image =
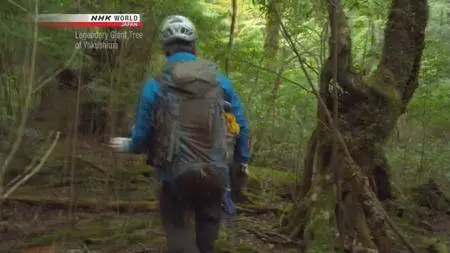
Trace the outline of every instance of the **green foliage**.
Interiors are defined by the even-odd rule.
[[[86,54],[77,56],[69,68],[78,72],[81,67],[93,77],[86,81],[86,99],[104,103],[127,104],[133,113],[140,89],[145,82],[160,70],[165,61],[158,36],[158,25],[168,14],[183,14],[195,22],[199,36],[197,47],[199,57],[215,60],[219,69],[224,70],[226,59],[230,57],[229,75],[246,111],[251,127],[252,156],[249,196],[255,206],[285,208],[290,204],[285,199],[300,181],[307,142],[317,122],[317,100],[310,91],[309,83],[296,57],[282,35],[279,44],[279,56],[271,70],[266,65],[264,43],[267,22],[267,0],[238,0],[237,25],[231,55],[228,47],[231,11],[231,0],[137,0],[93,1],[48,0],[40,1],[39,12],[47,13],[142,13],[144,40],[130,42],[125,53],[121,54],[119,65],[108,69],[108,62],[101,62]],[[448,15],[450,8],[446,0],[430,1],[430,17],[420,75],[420,84],[386,147],[396,188],[422,183],[430,178],[437,178],[445,185],[450,181],[450,98],[450,22]],[[0,36],[0,135],[7,135],[15,126],[22,111],[23,98],[31,69],[30,58],[34,26],[29,22],[36,1],[14,0],[30,14],[7,1],[0,2]],[[313,85],[317,85],[322,64],[327,57],[327,40],[331,34],[327,26],[328,14],[324,1],[279,0],[282,5],[282,19],[308,66]],[[368,76],[376,69],[383,45],[383,33],[390,0],[349,0],[343,2],[351,30],[353,63],[357,70]],[[39,27],[37,61],[35,86],[66,64],[74,51],[74,29]],[[106,244],[121,239],[130,244],[136,241],[150,240],[159,246],[163,241],[160,235],[151,237],[133,233],[143,228],[155,224],[138,218],[115,234],[119,224],[91,222],[82,226],[83,233],[64,230],[42,237],[33,243],[46,244],[66,236],[76,239],[107,237]],[[125,180],[146,182],[144,186],[125,198],[149,198],[149,184],[144,174],[148,169],[141,160],[137,165],[128,161],[117,166],[128,169],[107,177],[123,184]],[[83,144],[76,152],[88,152],[101,163],[99,174],[106,168],[113,168],[120,159],[98,151],[84,150],[87,145]],[[252,242],[232,242],[223,234],[218,242],[220,247],[241,252],[257,252]],[[83,187],[98,189],[106,174],[96,175],[89,171],[75,177],[83,180]],[[56,166],[47,165],[47,173],[43,175],[46,182],[51,178],[59,184],[62,171],[54,172],[54,167],[61,168],[67,161],[54,155],[52,159],[61,159]],[[320,243],[328,247],[332,230],[327,230],[329,223],[325,219],[316,221],[326,234],[317,234]],[[32,109],[36,109],[42,92],[38,90]],[[331,210],[332,200],[321,198],[322,202]],[[60,81],[54,77],[48,85],[55,85]],[[94,29],[81,29],[77,31],[94,31]],[[66,96],[55,99],[70,100]],[[77,164],[77,174],[82,166]],[[272,92],[278,87],[277,93]]]
[[[316,100],[309,91],[309,84],[295,56],[288,47],[284,38],[280,42],[280,54],[277,72],[283,67],[277,99],[274,103],[272,92],[277,81],[277,74],[264,68],[264,42],[267,8],[267,1],[238,1],[237,26],[230,62],[230,76],[246,110],[250,122],[253,147],[252,163],[301,170],[306,142],[316,122]],[[73,1],[63,0],[42,1],[39,8],[41,13],[101,13],[116,12],[141,13],[144,21],[145,40],[134,45],[123,58],[120,70],[115,70],[114,74],[121,77],[111,78],[111,72],[105,71],[96,73],[87,87],[94,100],[108,101],[112,91],[117,95],[118,103],[128,103],[133,109],[140,88],[143,82],[157,72],[164,62],[155,30],[162,19],[169,14],[181,14],[189,17],[196,23],[199,35],[198,50],[201,57],[216,61],[219,68],[224,69],[225,60],[229,52],[227,46],[229,33],[231,2],[226,0],[211,1],[207,0],[191,1],[187,0],[101,1],[81,1],[81,6],[74,6]],[[448,4],[443,0],[431,2],[431,16],[420,76],[420,85],[402,121],[402,139],[395,140],[395,145],[390,148],[390,156],[396,168],[403,171],[402,162],[406,159],[402,154],[410,150],[421,150],[426,141],[426,151],[420,151],[420,155],[410,151],[409,157],[417,170],[418,157],[423,157],[434,170],[449,171],[444,161],[446,153],[437,150],[448,150],[448,136],[450,104],[448,99],[450,92],[449,58],[445,56],[450,54],[450,26],[446,16],[449,11]],[[29,72],[24,61],[30,53],[31,26],[24,11],[6,1],[0,10],[3,18],[0,22],[1,46],[1,64],[7,70],[2,74],[3,84],[0,90],[2,115],[16,115],[13,111],[20,103],[20,92],[25,84],[23,75]],[[283,21],[296,42],[309,67],[309,73],[315,86],[320,68],[327,55],[326,42],[329,32],[326,28],[327,15],[326,6],[320,1],[310,2],[290,0],[283,2]],[[353,0],[343,2],[348,17],[353,41],[353,60],[356,68],[369,75],[376,68],[383,44],[383,30],[390,1],[360,1]],[[74,47],[73,29],[39,28],[37,80],[43,80],[64,64],[72,54]],[[426,136],[425,141],[416,136],[408,136],[408,128],[418,129],[415,133]],[[27,1],[15,1],[31,12],[34,5]],[[85,57],[82,64],[92,66],[93,59]],[[82,63],[78,61],[71,66],[75,69]],[[3,122],[12,117],[3,116]],[[148,52],[149,57],[140,57]],[[275,118],[271,113],[275,107]],[[413,143],[409,139],[421,140]]]

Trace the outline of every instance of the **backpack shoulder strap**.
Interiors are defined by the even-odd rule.
[[[173,66],[166,64],[159,73],[156,74],[154,78],[159,83],[161,90],[163,93],[164,95],[167,91],[167,89],[170,84],[169,79],[171,78]]]

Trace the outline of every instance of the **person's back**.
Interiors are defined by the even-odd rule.
[[[160,209],[167,240],[169,252],[197,252],[206,253],[213,252],[213,245],[218,235],[224,192],[228,194],[229,180],[227,171],[226,156],[221,154],[223,149],[215,133],[224,134],[220,130],[224,122],[214,124],[210,122],[224,119],[218,113],[222,108],[216,101],[223,100],[228,102],[240,128],[234,152],[235,157],[245,169],[248,161],[248,128],[242,107],[228,79],[210,66],[202,65],[203,61],[197,58],[195,50],[196,31],[194,26],[187,18],[180,16],[169,16],[163,23],[161,30],[163,47],[167,58],[167,63],[161,75],[149,81],[142,90],[131,140],[126,145],[122,142],[111,144],[118,150],[137,153],[149,152],[149,164],[158,169],[162,185],[160,193]],[[185,218],[186,212],[190,209],[195,210],[196,230],[196,244],[192,244],[190,230]],[[162,113],[161,104],[177,107],[177,113]],[[226,210],[231,214],[235,212],[233,204],[227,196],[225,203]],[[180,171],[200,172],[202,173],[184,173],[183,180],[176,180]],[[213,170],[222,171],[221,177],[210,177]],[[194,110],[187,110],[191,106],[199,109],[197,115]],[[177,151],[178,156],[166,150]],[[170,157],[175,159],[167,159],[167,153],[171,153]],[[172,117],[178,113],[183,116]],[[193,86],[197,89],[187,89]],[[192,71],[191,67],[199,72]],[[203,81],[198,81],[199,76]],[[208,117],[212,120],[206,121]]]
[[[170,177],[174,188],[178,193],[179,197],[194,208],[208,199],[212,192],[219,193],[224,189],[229,186],[227,162],[229,153],[227,147],[227,122],[223,115],[224,111],[224,93],[222,88],[218,83],[216,71],[212,62],[197,59],[190,61],[180,61],[168,64],[164,67],[162,72],[156,79],[161,90],[160,96],[153,109],[153,122],[152,147],[149,151],[148,159],[149,165],[159,168]]]

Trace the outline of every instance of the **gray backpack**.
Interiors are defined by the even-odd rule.
[[[223,115],[224,109],[224,91],[217,81],[217,76],[214,64],[208,61],[198,60],[176,63],[172,65],[168,65],[163,69],[162,74],[157,77],[162,91],[162,95],[154,108],[153,119],[153,127],[151,148],[149,156],[149,164],[166,172],[176,185],[182,185],[202,191],[201,187],[223,188],[228,185],[228,173],[227,161],[231,159],[232,153],[227,144],[227,122]]]

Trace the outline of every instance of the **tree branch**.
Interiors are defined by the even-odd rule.
[[[331,58],[337,56],[336,62],[336,66],[342,69],[348,69],[353,66],[351,60],[352,54],[352,48],[350,34],[350,30],[348,26],[348,22],[346,17],[338,0],[328,0],[328,12],[332,34],[332,35],[329,41],[330,54]]]
[[[69,67],[72,63],[75,57],[77,52],[79,52],[79,49],[75,49],[70,57],[62,67],[57,70],[51,75],[42,81],[38,82],[38,83],[34,89],[33,88],[33,93],[35,93],[42,89],[44,86],[50,82],[59,74],[65,69]]]
[[[27,9],[16,2],[12,0],[8,0],[8,2],[17,7],[23,11],[27,13],[28,13],[28,10]]]
[[[410,100],[414,91],[418,86],[418,82],[417,78],[424,45],[425,30],[428,22],[428,0],[393,0],[385,30],[385,40],[381,60],[379,64],[376,76],[379,81],[393,86],[396,90],[401,99],[402,105],[402,113]]]
[[[230,31],[229,39],[228,44],[228,54],[225,60],[225,73],[228,74],[230,65],[230,61],[232,54],[233,42],[235,34],[235,29],[237,14],[237,2],[236,0],[232,0],[232,13]]]
[[[247,64],[255,68],[272,74],[278,76],[279,74],[277,71],[271,70],[262,66],[255,64],[247,60],[242,59],[238,59],[236,60],[246,64]],[[311,91],[300,83],[281,75],[280,78],[281,79],[290,83],[294,85],[307,92],[311,92]]]
[[[60,136],[60,132],[57,132],[55,137],[51,145],[48,149],[44,155],[40,160],[39,164],[32,169],[33,163],[32,163],[24,170],[30,172],[25,175],[7,190],[0,196],[0,200],[2,200],[6,199],[19,187],[27,181],[40,170],[45,163],[48,158],[53,151],[56,146],[57,143]]]
[[[3,178],[10,164],[16,153],[19,149],[22,141],[27,120],[29,115],[29,111],[32,100],[33,90],[35,75],[36,62],[38,39],[38,26],[36,25],[33,32],[33,43],[32,47],[30,73],[28,81],[26,94],[23,109],[24,107],[21,117],[15,140],[9,153],[4,162],[0,168],[0,195],[3,191]],[[35,23],[38,15],[38,10],[39,2],[36,0],[34,16],[35,14]]]

